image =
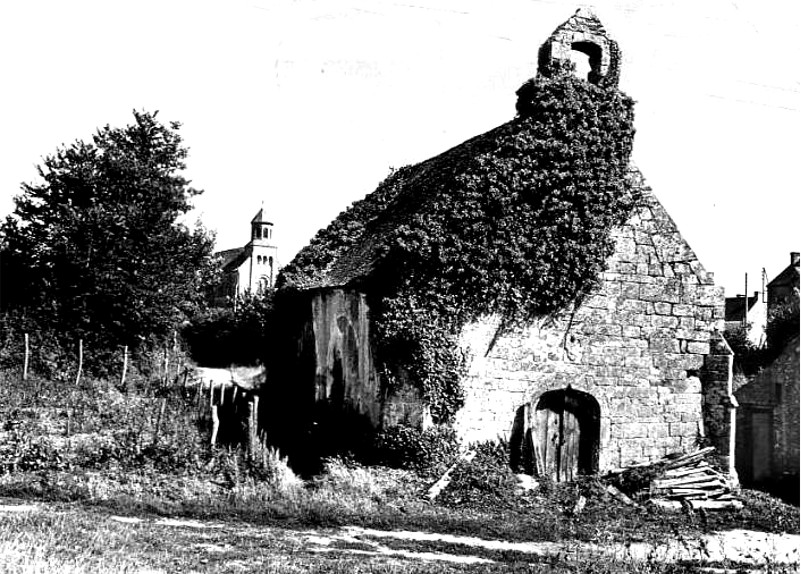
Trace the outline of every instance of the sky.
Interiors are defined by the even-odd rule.
[[[800,2],[793,0],[600,0],[590,4],[552,0],[186,0],[88,1],[28,0],[0,4],[0,77],[3,81],[0,117],[0,218],[10,213],[21,182],[36,182],[36,165],[62,145],[89,138],[100,125],[129,125],[133,110],[159,111],[159,120],[182,122],[181,132],[190,151],[186,170],[193,186],[204,190],[189,218],[215,231],[219,250],[243,245],[249,240],[249,222],[262,206],[273,224],[283,264],[345,208],[375,189],[391,168],[420,162],[513,118],[517,87],[536,73],[537,49],[550,33],[581,6],[591,6],[623,51],[620,88],[636,100],[634,160],[703,264],[730,296],[743,293],[746,272],[750,291],[758,290],[763,267],[771,279],[789,264],[789,252],[801,250],[797,226],[801,127]]]

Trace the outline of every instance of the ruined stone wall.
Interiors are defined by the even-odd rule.
[[[526,405],[534,407],[543,392],[570,387],[593,395],[600,407],[600,430],[599,471],[636,461],[652,460],[674,451],[692,449],[698,436],[704,434],[704,385],[699,377],[710,350],[710,339],[724,316],[723,288],[716,287],[655,197],[643,185],[644,203],[623,226],[612,233],[617,246],[597,289],[573,311],[546,318],[522,330],[495,338],[499,320],[494,317],[468,327],[462,339],[471,356],[471,367],[464,383],[467,399],[465,407],[457,415],[456,428],[466,441],[508,438],[517,412]],[[715,380],[707,383],[716,388],[729,383]],[[728,395],[726,385],[719,392]]]
[[[364,415],[375,428],[403,424],[421,428],[430,424],[429,412],[418,392],[409,386],[392,392],[382,388],[370,345],[369,309],[364,295],[353,290],[333,289],[316,292],[312,299],[312,322],[315,350],[315,402],[325,402],[342,411]]]

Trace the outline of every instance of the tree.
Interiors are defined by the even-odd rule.
[[[190,199],[199,194],[182,175],[187,151],[178,132],[181,124],[173,122],[166,126],[156,120],[156,113],[134,112],[134,123],[123,128],[102,127],[89,142],[78,141],[45,158],[37,169],[42,182],[22,184],[22,194],[15,198],[15,210],[0,227],[2,305],[5,311],[21,311],[58,332],[80,336],[102,346],[135,345],[144,338],[163,335],[180,322],[187,313],[202,302],[204,283],[211,273],[213,237],[198,224],[192,230],[179,221],[191,208]]]

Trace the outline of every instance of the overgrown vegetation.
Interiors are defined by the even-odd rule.
[[[395,171],[375,192],[353,206],[318,235],[283,272],[279,282],[286,288],[303,288],[320,283],[355,280],[365,283],[375,327],[375,342],[385,384],[392,388],[410,381],[428,402],[435,422],[449,422],[464,402],[460,382],[465,363],[456,339],[467,321],[493,312],[502,315],[504,330],[530,319],[568,307],[593,288],[612,247],[608,232],[627,217],[638,198],[627,182],[633,134],[633,101],[614,88],[600,88],[565,73],[551,79],[539,77],[519,90],[518,118],[422,164]],[[369,259],[370,269],[366,274],[348,268],[363,265],[359,258]]]

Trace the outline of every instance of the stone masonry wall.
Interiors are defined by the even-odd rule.
[[[671,218],[640,179],[645,201],[624,226],[613,232],[616,247],[596,291],[572,311],[542,319],[524,329],[495,338],[499,320],[494,316],[466,328],[462,341],[473,359],[465,383],[466,405],[457,415],[456,429],[466,441],[508,438],[518,409],[527,405],[534,406],[543,392],[570,387],[591,394],[600,405],[600,446],[598,470],[655,459],[673,451],[693,449],[698,436],[704,434],[704,386],[699,378],[710,348],[711,337],[724,318],[723,288],[717,287],[678,232]],[[711,380],[710,385],[727,384]]]

